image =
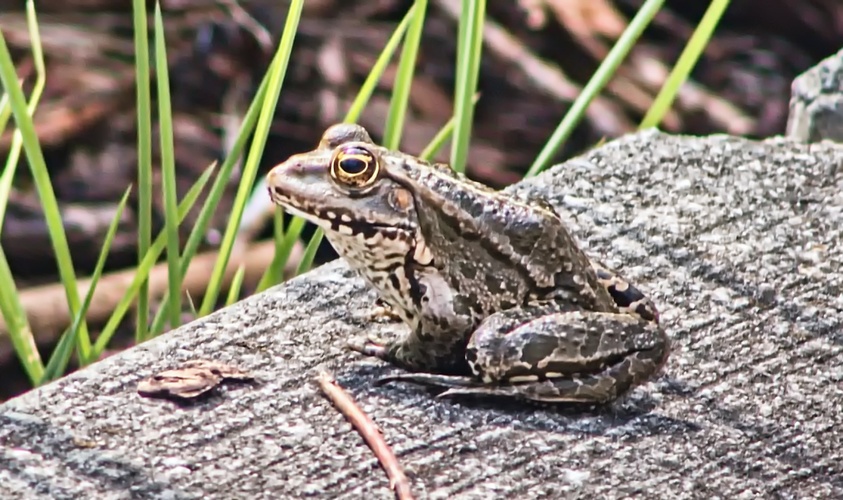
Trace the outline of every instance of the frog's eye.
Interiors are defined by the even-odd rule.
[[[378,160],[374,153],[367,148],[359,145],[344,145],[336,149],[331,160],[330,173],[332,178],[346,186],[359,189],[369,186],[377,179],[380,168]]]

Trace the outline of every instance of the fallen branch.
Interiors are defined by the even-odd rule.
[[[72,319],[68,308],[64,288],[60,282],[21,290],[20,297],[37,344],[42,345],[57,341]],[[102,324],[106,322],[138,271],[133,268],[102,276],[94,293],[93,299],[86,315],[86,321],[91,324]],[[268,265],[272,262],[276,245],[272,240],[248,245],[236,245],[225,272],[223,285],[227,287],[241,263],[245,265],[244,284],[257,283]],[[217,259],[218,252],[214,250],[196,255],[191,261],[182,286],[183,291],[193,297],[201,296],[207,287],[208,278]],[[168,289],[168,270],[166,261],[153,267],[148,278],[150,300],[154,302],[162,297]],[[0,316],[0,364],[15,354],[8,336],[6,320]],[[291,275],[303,251],[300,244],[293,249],[284,275]],[[82,279],[77,282],[78,294],[84,297],[90,285],[90,279]]]
[[[321,390],[332,402],[337,409],[348,419],[374,453],[390,481],[390,487],[395,493],[399,500],[413,500],[408,480],[399,462],[389,446],[385,441],[380,430],[367,414],[362,411],[349,394],[340,387],[329,373],[323,372],[316,378]]]

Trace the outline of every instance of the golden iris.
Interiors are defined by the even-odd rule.
[[[343,145],[336,149],[331,160],[330,171],[332,178],[347,186],[355,188],[362,188],[371,185],[377,177],[379,172],[379,162],[374,153],[367,148],[359,145]]]

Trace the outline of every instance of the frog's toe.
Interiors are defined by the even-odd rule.
[[[467,376],[447,375],[428,373],[401,373],[393,375],[386,376],[377,380],[376,385],[382,385],[391,382],[406,382],[430,386],[447,388],[462,387],[468,387],[479,383],[476,379]]]
[[[373,333],[367,333],[366,338],[367,342],[374,345],[381,346],[386,346],[392,342],[379,336]]]
[[[505,397],[542,403],[581,404],[604,404],[615,398],[614,394],[609,392],[597,392],[584,390],[580,381],[569,379],[553,381],[549,380],[538,382],[520,384],[478,385],[467,387],[459,387],[450,389],[436,396],[440,398],[466,396],[478,396]]]
[[[500,397],[524,397],[514,386],[498,386],[476,385],[467,387],[457,387],[451,388],[437,396],[437,398],[451,398],[465,396],[478,396],[483,397],[487,396]]]
[[[352,338],[346,342],[346,348],[353,351],[360,353],[367,356],[376,357],[382,359],[386,359],[388,351],[383,342],[377,341],[370,337],[366,338]]]
[[[401,317],[385,302],[379,299],[375,303],[373,308],[369,314],[369,320],[375,322],[388,323],[401,321]]]

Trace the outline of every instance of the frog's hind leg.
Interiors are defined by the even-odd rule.
[[[657,373],[667,358],[669,344],[664,333],[655,323],[634,315],[583,311],[553,311],[553,305],[540,304],[535,307],[502,311],[487,318],[474,333],[466,349],[466,358],[477,379],[483,383],[451,388],[440,396],[479,394],[509,396],[544,402],[578,402],[601,403],[613,400]]]

